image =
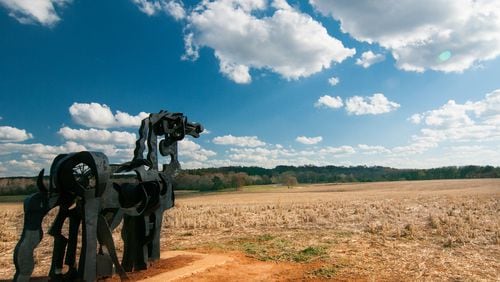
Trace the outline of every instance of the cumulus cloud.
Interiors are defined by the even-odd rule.
[[[401,106],[399,104],[388,100],[382,93],[376,93],[370,97],[366,97],[354,96],[346,100],[345,105],[345,109],[349,114],[360,115],[372,114],[373,115],[387,113],[395,110]]]
[[[369,0],[354,1],[342,0],[309,0],[311,4],[324,15],[330,15],[340,22],[341,30],[353,36],[356,40],[371,43],[376,43],[392,52],[397,67],[404,70],[422,72],[428,69],[446,72],[460,72],[469,68],[478,62],[494,59],[500,55],[500,2],[485,0],[460,0],[452,1],[444,0],[398,1],[383,0],[374,2]]]
[[[148,15],[149,16],[151,16],[155,14],[159,11],[161,10],[161,2],[159,1],[138,0],[137,0],[133,0],[133,3],[136,4],[140,11]]]
[[[477,110],[477,104],[471,103],[461,104],[457,104],[454,100],[450,100],[444,105],[438,109],[430,111],[424,113],[419,116],[423,120],[426,125],[437,127],[443,127],[447,128],[452,127],[458,127],[470,125],[474,124],[474,123],[469,114],[469,112]]]
[[[75,152],[87,150],[87,148],[74,142],[67,142],[59,146],[46,145],[38,143],[32,144],[10,143],[0,143],[0,159],[1,157],[0,171],[2,176],[24,176],[33,175],[43,168],[48,169],[52,161],[58,154],[70,152]]]
[[[424,124],[432,128],[440,129],[444,135],[458,137],[463,134],[449,134],[450,130],[456,133],[461,132],[472,137],[475,133],[477,138],[492,137],[500,136],[500,88],[485,95],[484,99],[475,102],[469,101],[462,104],[458,103],[453,100],[448,101],[446,104],[437,109],[421,113],[420,116]]]
[[[409,118],[408,119],[409,121],[415,124],[420,124],[422,119],[422,118],[420,114],[414,114]]]
[[[107,144],[132,145],[134,145],[137,138],[135,134],[123,131],[113,131],[93,129],[74,129],[67,127],[62,127],[58,133],[67,140],[75,141],[80,143]]]
[[[353,154],[356,152],[354,148],[352,146],[344,145],[345,146],[335,147],[328,146],[319,150],[320,155],[321,154],[325,154],[329,155],[333,154],[334,155],[338,155]]]
[[[309,76],[329,67],[334,63],[338,63],[355,54],[355,50],[346,48],[340,41],[329,35],[325,27],[318,21],[292,7],[284,0],[271,1],[271,6],[264,0],[218,0],[214,1],[202,1],[187,17],[187,31],[185,37],[186,54],[182,58],[196,60],[199,55],[197,50],[201,47],[208,47],[213,49],[214,53],[220,64],[220,72],[230,79],[238,83],[251,83],[250,69],[264,69],[273,71],[286,79],[296,79]]]
[[[127,113],[118,111],[114,114],[108,106],[104,104],[94,103],[73,103],[69,110],[71,117],[75,123],[89,127],[93,127],[102,129],[116,127],[136,127],[140,126],[142,120],[150,115],[142,111],[137,115],[133,116]]]
[[[412,115],[410,121],[423,126],[418,134],[412,136],[412,143],[406,146],[400,146],[393,149],[395,153],[410,154],[422,153],[430,149],[438,147],[442,142],[456,142],[460,143],[469,142],[479,142],[496,141],[500,140],[500,88],[485,95],[484,99],[477,101],[467,101],[461,105],[452,99],[442,106],[434,110],[427,111],[423,113]]]
[[[181,20],[185,18],[186,17],[186,13],[184,8],[182,4],[182,2],[173,1],[169,1],[165,3],[164,9],[165,11],[176,20]]]
[[[192,141],[187,139],[184,139],[178,142],[178,144],[179,156],[182,157],[186,158],[190,161],[195,161],[202,162],[207,160],[208,158],[216,155],[216,152],[202,148],[200,145]]]
[[[368,154],[373,154],[390,153],[391,151],[383,146],[379,146],[379,145],[374,146],[363,144],[359,144],[358,147],[359,150],[363,152],[361,153]]]
[[[239,137],[230,135],[226,135],[224,136],[220,136],[213,138],[212,142],[215,144],[222,145],[232,145],[240,147],[255,147],[264,146],[266,143],[258,139],[257,136],[241,136]]]
[[[292,148],[275,147],[267,146],[269,147],[247,148],[231,148],[228,154],[229,160],[211,160],[206,163],[216,166],[238,165],[247,166],[258,166],[270,168],[279,165],[306,165],[310,164],[321,165],[330,165],[337,162],[332,160],[332,158],[340,158],[355,153],[354,147],[348,146],[333,147],[329,146],[316,150],[296,150]]]
[[[356,60],[356,64],[361,66],[365,68],[367,68],[376,63],[381,62],[384,60],[385,60],[385,56],[382,54],[376,54],[371,51],[367,51],[367,52],[362,53],[361,57]]]
[[[136,4],[140,11],[148,15],[148,16],[152,16],[160,12],[163,12],[171,16],[176,20],[181,20],[186,17],[186,13],[182,3],[174,0],[169,1],[159,0],[161,1],[138,0],[133,0],[133,3]]]
[[[341,80],[337,77],[332,77],[328,79],[328,83],[332,86],[333,86],[337,85],[340,81]]]
[[[23,129],[19,129],[14,127],[8,126],[0,126],[0,142],[20,142],[28,140],[33,138],[32,134]]]
[[[73,1],[69,0],[38,0],[34,1],[20,0],[0,0],[0,5],[5,7],[9,12],[9,16],[13,17],[19,22],[23,24],[28,24],[37,23],[46,26],[52,26],[59,22],[60,18],[57,13],[56,8],[61,8]]]
[[[296,139],[297,142],[307,145],[313,145],[318,143],[322,141],[323,140],[322,136],[313,137],[299,136]]]
[[[57,154],[71,152],[76,152],[86,150],[85,147],[75,142],[67,142],[62,145],[58,146],[45,145],[39,143],[31,144],[9,143],[0,144],[0,155],[21,154],[24,159],[28,159],[35,160],[39,159],[52,160]]]
[[[0,172],[5,173],[10,176],[15,175],[15,176],[22,175],[35,175],[40,171],[43,166],[40,164],[31,160],[10,160],[5,162],[0,162]]]
[[[333,97],[328,95],[324,95],[323,97],[322,95],[314,105],[315,107],[320,108],[322,107],[335,109],[343,107],[343,105],[344,105],[341,97],[337,96],[338,97]]]

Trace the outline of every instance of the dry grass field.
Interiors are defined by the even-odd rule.
[[[500,179],[460,180],[368,183],[364,184],[314,185],[289,189],[280,187],[245,187],[243,191],[186,195],[177,199],[176,207],[166,213],[162,241],[165,250],[191,250],[210,253],[223,253],[234,257],[236,262],[184,279],[188,281],[216,281],[224,278],[232,280],[390,280],[394,281],[409,280],[500,281]],[[3,204],[0,212],[0,279],[7,279],[13,276],[12,253],[22,227],[22,204]],[[52,238],[45,236],[35,255],[37,263],[35,274],[44,276],[49,268]],[[50,225],[51,217],[44,222],[44,231]],[[119,243],[119,229],[114,234]]]

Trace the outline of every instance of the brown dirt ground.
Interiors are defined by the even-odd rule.
[[[196,256],[188,255],[182,255],[173,257],[169,258],[161,259],[158,262],[151,264],[147,270],[132,272],[127,274],[129,279],[133,281],[137,281],[146,279],[162,273],[166,272],[186,266],[193,262],[197,260]],[[116,274],[111,278],[101,280],[107,282],[120,281],[120,279]]]
[[[322,281],[323,279],[312,277],[307,277],[307,273],[324,265],[324,262],[319,261],[308,263],[264,262],[251,258],[240,252],[234,252],[218,253],[213,252],[208,256],[216,254],[230,257],[231,261],[217,266],[211,267],[204,271],[196,273],[173,280],[181,282],[198,281],[204,282],[225,281],[298,281],[306,279],[309,281]],[[160,260],[159,262],[152,264],[148,270],[131,273],[127,276],[133,281],[142,281],[146,282],[156,275],[189,265],[189,264],[197,260],[196,256],[182,255],[174,257]],[[116,281],[120,281],[119,277],[115,276],[111,279],[105,279],[104,282]],[[336,277],[336,280],[353,280],[353,276],[348,278]],[[360,279],[363,277],[356,277]]]
[[[265,262],[250,258],[243,254],[238,252],[224,253],[234,259],[233,261],[220,266],[213,267],[203,272],[194,274],[188,277],[176,280],[180,282],[199,281],[205,282],[226,281],[300,281],[306,279],[309,281],[320,281],[321,279],[311,277],[307,279],[307,272],[311,271],[316,268],[320,267],[323,263],[319,262],[307,263],[307,264],[283,262]]]

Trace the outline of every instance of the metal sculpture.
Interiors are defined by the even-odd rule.
[[[49,187],[44,186],[44,169],[39,173],[37,184],[39,192],[31,195],[24,202],[24,224],[21,237],[15,248],[14,255],[15,272],[14,281],[29,281],[34,267],[33,252],[43,237],[42,220],[51,209],[59,206],[59,211],[48,233],[54,237],[53,254],[49,277],[52,281],[94,281],[102,277],[109,277],[116,271],[122,280],[127,279],[127,271],[146,269],[149,263],[160,259],[160,234],[164,210],[174,207],[173,177],[180,168],[177,143],[187,135],[197,138],[204,129],[200,124],[189,122],[183,114],[162,111],[142,120],[132,161],[118,165],[109,164],[108,159],[103,153],[87,151],[58,155],[51,164]],[[112,232],[123,220],[122,235],[124,250],[121,264],[117,255]],[[119,184],[114,182],[114,175],[133,171],[136,175],[132,182]],[[159,170],[158,165],[158,149],[161,155],[171,159]],[[77,261],[78,237],[80,226],[82,234],[79,259]],[[63,225],[69,219],[67,238],[63,235]],[[63,273],[63,265],[67,265],[67,271]],[[147,149],[147,157],[143,157]],[[158,144],[157,139],[163,138]]]

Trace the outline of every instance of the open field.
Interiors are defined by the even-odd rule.
[[[278,187],[249,187],[237,192],[191,194],[178,198],[175,208],[166,213],[162,242],[164,249],[179,250],[192,250],[209,253],[223,253],[234,258],[232,262],[195,275],[184,280],[218,281],[224,278],[232,280],[320,280],[325,279],[348,280],[481,280],[494,281],[500,278],[500,179],[423,181],[330,185],[315,185],[290,189]],[[0,280],[13,276],[12,252],[22,228],[22,207],[20,203],[2,203],[0,213]],[[46,274],[50,265],[51,237],[45,236],[35,255],[38,264],[34,274]],[[51,217],[44,221],[44,231],[49,227]],[[119,243],[119,230],[114,235]]]

